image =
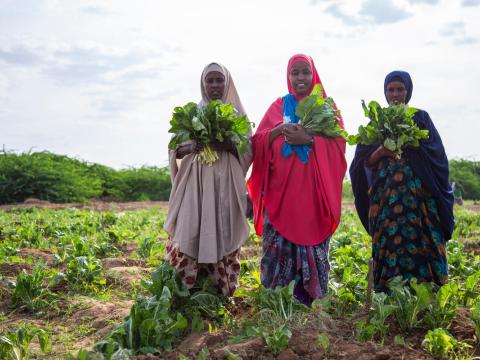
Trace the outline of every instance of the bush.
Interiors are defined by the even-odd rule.
[[[91,174],[86,163],[62,155],[58,155],[47,152],[17,154],[3,151],[0,155],[0,203],[11,203],[22,202],[27,198],[32,197],[53,202],[81,202],[100,195],[102,190],[100,180]]]
[[[480,161],[471,161],[463,159],[456,160],[452,160],[449,162],[450,178],[450,182],[455,182],[462,192],[463,199],[480,200]]]
[[[75,202],[82,202],[94,199],[105,199],[117,201],[158,200],[168,200],[171,188],[169,172],[167,168],[149,167],[133,168],[117,170],[103,165],[90,163],[62,155],[53,154],[49,152],[25,153],[18,154],[8,151],[0,151],[0,204],[19,203],[31,197],[56,203]]]
[[[133,168],[118,171],[119,179],[123,182],[124,189],[123,195],[123,200],[168,200],[169,198],[171,188],[170,179],[170,174],[168,168],[148,167],[142,167],[137,169]]]

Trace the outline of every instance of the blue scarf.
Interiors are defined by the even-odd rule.
[[[284,123],[298,123],[300,119],[296,116],[295,111],[298,103],[292,94],[288,94],[283,97],[283,113]],[[282,149],[282,154],[284,158],[285,158],[291,155],[294,150],[299,158],[304,164],[308,163],[309,154],[310,146],[306,145],[294,145],[284,142]]]

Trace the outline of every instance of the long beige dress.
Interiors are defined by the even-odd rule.
[[[196,154],[189,154],[183,158],[178,167],[175,151],[170,151],[170,167],[172,178],[172,189],[169,202],[169,210],[164,226],[170,237],[166,250],[166,259],[176,268],[187,286],[191,287],[195,284],[198,274],[203,271],[210,277],[225,296],[232,295],[236,287],[240,269],[239,258],[240,248],[249,234],[249,226],[245,216],[246,206],[246,192],[245,175],[251,161],[251,153],[244,154],[237,157],[227,152],[220,152],[218,160],[211,166],[205,165],[196,160]],[[212,71],[221,71],[226,78],[224,102],[230,102],[241,115],[244,111],[227,69],[217,64],[209,64],[202,73],[202,101],[200,105],[209,103],[204,87],[205,75]]]

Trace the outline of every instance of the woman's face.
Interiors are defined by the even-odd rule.
[[[405,103],[406,100],[407,92],[405,85],[400,81],[392,81],[387,84],[386,93],[386,97],[389,104],[394,104]]]
[[[313,76],[312,70],[309,65],[305,62],[298,62],[293,64],[289,74],[289,79],[296,94],[301,95],[305,95],[310,88],[312,82]]]
[[[222,99],[225,89],[225,78],[223,74],[217,71],[212,71],[207,74],[205,78],[205,88],[207,96],[211,100],[217,100]]]

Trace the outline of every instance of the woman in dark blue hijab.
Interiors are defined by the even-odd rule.
[[[373,239],[372,255],[374,262],[374,285],[376,291],[387,291],[389,279],[399,275],[406,279],[416,278],[420,282],[433,282],[441,286],[447,281],[448,273],[445,244],[451,237],[454,223],[453,212],[453,195],[448,179],[449,175],[448,162],[441,138],[427,112],[419,109],[415,114],[414,120],[421,129],[429,130],[429,139],[421,141],[419,148],[406,147],[400,160],[395,159],[394,153],[380,145],[358,145],[350,169],[350,174],[357,212],[364,226]],[[394,71],[385,76],[384,91],[388,103],[408,103],[412,95],[413,85],[410,75],[403,71]]]

